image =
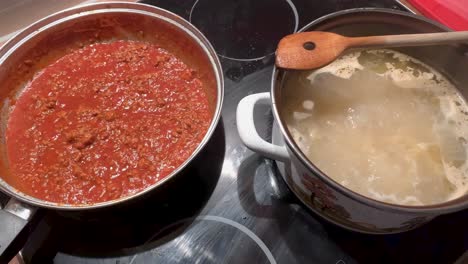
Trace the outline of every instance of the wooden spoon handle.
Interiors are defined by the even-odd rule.
[[[364,48],[377,47],[388,47],[411,46],[422,46],[429,45],[446,44],[458,42],[468,42],[468,31],[461,31],[459,32],[428,33],[422,34],[413,34],[393,35],[381,36],[359,37],[347,38],[348,43],[348,47],[360,47]]]

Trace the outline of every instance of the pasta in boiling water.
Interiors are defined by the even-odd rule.
[[[310,72],[288,72],[284,79],[282,115],[295,141],[305,155],[321,170],[338,183],[356,192],[374,199],[395,204],[412,205],[423,205],[440,203],[460,196],[467,191],[467,174],[468,166],[466,161],[468,124],[468,106],[456,89],[449,81],[433,69],[412,57],[390,50],[376,50],[348,53],[326,67]]]

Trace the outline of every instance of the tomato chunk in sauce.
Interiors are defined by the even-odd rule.
[[[48,201],[67,204],[90,204],[112,200],[131,195],[142,190],[167,176],[191,155],[204,136],[210,124],[212,115],[202,83],[193,70],[169,52],[152,44],[134,41],[113,41],[115,42],[93,44],[71,52],[47,67],[33,78],[19,97],[9,117],[6,137],[8,160],[15,187],[32,196]]]

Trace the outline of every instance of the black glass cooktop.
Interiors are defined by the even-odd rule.
[[[397,2],[389,0],[156,0],[143,2],[173,11],[191,22],[203,32],[212,43],[221,60],[225,78],[225,101],[221,120],[215,134],[200,157],[174,181],[143,200],[112,210],[75,215],[47,212],[37,228],[30,237],[23,253],[26,260],[35,263],[122,263],[324,263],[337,264],[370,263],[453,263],[468,247],[468,211],[441,217],[418,229],[403,234],[379,236],[357,234],[327,223],[306,209],[293,197],[277,172],[273,162],[254,154],[241,144],[235,124],[235,109],[240,99],[249,94],[269,91],[274,51],[279,38],[299,29],[316,18],[338,10],[361,7],[380,7],[404,10]],[[263,107],[256,113],[265,121],[257,128],[265,138],[270,138],[273,119],[269,107]]]

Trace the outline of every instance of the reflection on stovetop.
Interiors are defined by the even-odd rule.
[[[235,111],[239,100],[249,94],[269,91],[273,61],[272,50],[281,36],[292,32],[296,26],[300,28],[320,16],[343,9],[359,7],[382,7],[400,9],[394,0],[237,0],[148,0],[144,2],[170,10],[193,22],[213,43],[222,63],[225,79],[225,97],[220,125],[201,156],[183,175],[163,190],[155,192],[142,200],[117,209],[79,215],[53,212],[48,212],[30,238],[24,252],[26,258],[36,263],[162,263],[330,263],[334,264],[367,263],[451,263],[468,248],[468,227],[462,226],[468,221],[468,211],[441,217],[423,227],[405,234],[384,236],[364,235],[350,232],[325,222],[302,206],[289,191],[272,162],[252,153],[240,142],[235,121]],[[262,121],[257,128],[258,132],[267,139],[271,139],[273,119],[269,106],[259,106],[255,117]]]
[[[276,44],[281,37],[294,32],[298,30],[298,15],[294,4],[289,0],[226,0],[222,1],[214,0],[199,0],[194,3],[189,14],[189,21],[202,31],[212,44],[220,57],[235,60],[245,61],[262,59],[266,56],[273,54],[276,48]]]
[[[454,263],[462,254],[468,250],[468,227],[466,224],[468,220],[468,210],[460,212],[438,217],[431,222],[414,230],[401,234],[374,236],[376,235],[365,235],[346,231],[328,224],[327,232],[330,239],[336,243],[346,252],[351,255],[360,263]],[[467,263],[466,257],[464,261],[455,263]]]
[[[262,60],[272,57],[278,42],[282,37],[296,31],[312,21],[327,14],[344,9],[364,7],[374,7],[398,9],[403,9],[393,0],[332,0],[326,1],[308,0],[187,0],[145,0],[141,2],[169,10],[181,16],[195,25],[210,41],[221,58],[246,62]]]

